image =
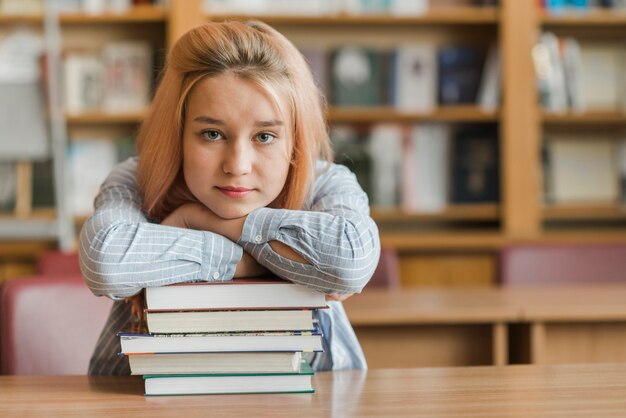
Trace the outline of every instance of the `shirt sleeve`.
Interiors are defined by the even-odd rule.
[[[358,184],[353,173],[343,166],[333,164],[316,179],[311,199],[304,210],[296,210],[261,208],[250,213],[247,217],[239,244],[261,264],[278,276],[323,292],[344,294],[360,292],[371,277],[377,265],[380,252],[380,242],[377,226],[370,216],[367,196]],[[282,242],[300,254],[309,263],[300,263],[281,256],[272,249],[269,242],[274,240]]]
[[[142,288],[183,282],[204,281],[224,281],[232,279],[243,250],[239,245],[218,234],[150,223],[142,209],[141,199],[136,184],[136,159],[130,159],[116,167],[102,185],[94,204],[94,213],[85,223],[80,233],[79,250],[81,270],[87,284],[95,295],[104,295],[117,300],[137,294]]]

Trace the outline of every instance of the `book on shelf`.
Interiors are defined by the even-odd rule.
[[[438,51],[437,59],[438,65],[438,96],[440,105],[448,105],[469,104],[476,103],[477,95],[481,78],[483,63],[483,54],[477,47],[465,45],[447,45],[441,47]]]
[[[165,375],[144,375],[145,391],[146,396],[159,395],[173,395],[255,393],[309,393],[314,391],[311,381],[314,372],[307,363],[303,360],[298,371],[287,373],[259,374],[252,373],[230,374]]]
[[[423,43],[425,44],[410,44],[398,46],[392,53],[391,90],[392,95],[391,102],[397,109],[402,111],[425,112],[433,110],[437,104],[437,51],[435,45]]]
[[[500,103],[501,95],[501,66],[499,49],[497,44],[494,43],[489,46],[482,73],[479,87],[477,95],[477,102],[480,107],[488,111],[496,110]]]
[[[619,179],[620,185],[621,201],[626,204],[626,139],[622,139],[618,144],[618,155],[617,159],[618,163]]]
[[[615,111],[619,109],[626,89],[622,86],[626,65],[622,57],[625,52],[623,45],[610,44],[591,42],[583,42],[580,49],[581,61],[581,67],[580,71],[583,101],[586,109],[602,111]]]
[[[403,181],[402,207],[406,212],[423,213],[431,213],[441,211],[447,206],[449,193],[449,176],[450,166],[449,162],[450,154],[451,126],[443,124],[429,123],[428,124],[414,125],[411,129],[411,134],[404,151],[404,160],[405,174]]]
[[[354,45],[346,45],[335,48],[330,54],[330,68],[331,104],[338,106],[378,106],[387,103],[388,88],[387,84],[388,76],[389,55],[373,48]]]
[[[545,167],[547,171],[546,186],[546,200],[550,203],[580,203],[616,203],[620,197],[619,184],[619,177],[616,156],[616,142],[610,139],[575,137],[560,136],[547,139],[547,152]]]
[[[476,203],[495,202],[499,201],[500,191],[499,144],[497,130],[494,126],[468,128],[459,130],[454,136],[451,149],[451,202],[460,204],[469,203]]]
[[[532,55],[538,84],[540,102],[547,111],[556,112],[563,112],[567,110],[567,91],[564,67],[560,49],[559,40],[556,35],[550,32],[544,32],[541,36],[539,41],[533,49]]]
[[[145,316],[149,332],[154,334],[165,333],[204,333],[268,331],[279,331],[284,330],[295,331],[314,330],[313,311],[305,309],[295,310],[284,310],[255,310],[195,311],[157,311],[145,310]]]
[[[103,110],[111,112],[136,111],[145,109],[150,101],[150,92],[152,81],[152,48],[147,42],[135,41],[123,41],[106,44],[102,52],[102,56],[104,72],[103,81]]]
[[[117,162],[117,152],[115,143],[108,139],[79,139],[75,138],[70,141],[67,152],[69,177],[70,181],[69,187],[70,211],[73,215],[87,215],[93,211],[93,202],[100,189],[101,185]]]
[[[334,161],[347,167],[356,175],[358,183],[369,196],[372,196],[372,158],[369,150],[370,142],[369,133],[364,125],[333,124],[330,128],[329,134],[333,145],[334,153]]]
[[[146,308],[153,311],[164,310],[213,310],[236,309],[275,309],[322,308],[326,307],[325,296],[324,294],[304,286],[273,277],[268,278],[238,279],[221,282],[206,282],[184,283],[158,287],[150,287],[145,289]]]
[[[401,186],[402,178],[402,159],[404,134],[401,126],[397,124],[376,124],[371,129],[368,144],[368,152],[371,160],[370,187],[369,192],[370,202],[373,206],[380,207],[394,207],[398,205],[400,201]]]
[[[298,372],[303,357],[301,352],[254,352],[250,353],[240,352],[230,352],[226,353],[177,353],[155,354],[135,354],[127,355],[132,375],[194,374],[218,374],[241,373],[289,373]]]
[[[146,329],[123,331],[119,333],[122,353],[126,354],[141,353],[183,353],[206,352],[257,352],[298,351],[309,352],[322,351],[322,337],[320,328],[317,324],[313,331],[289,331],[222,333],[165,334],[149,334]]]
[[[97,52],[75,51],[66,51],[63,62],[63,72],[65,109],[68,114],[78,114],[89,111],[95,111],[99,110],[102,104],[103,90],[103,71],[102,60]]]
[[[16,203],[17,185],[17,164],[13,162],[8,162],[0,161],[0,211],[4,212],[13,211]]]

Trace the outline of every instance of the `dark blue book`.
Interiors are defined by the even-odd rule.
[[[452,45],[443,47],[438,52],[438,74],[439,78],[438,89],[438,98],[441,105],[471,104],[476,102],[479,87],[481,78],[484,56],[484,52],[477,47],[469,46]]]
[[[499,146],[497,127],[478,127],[465,129],[458,132],[453,140],[452,163],[452,172],[451,203],[473,203],[498,202],[500,197]]]

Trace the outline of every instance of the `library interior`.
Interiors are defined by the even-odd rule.
[[[626,0],[0,0],[0,412],[60,417],[71,405],[81,404],[87,416],[97,416],[113,404],[136,416],[164,416],[187,411],[193,416],[209,407],[222,416],[233,416],[242,411],[311,416],[538,416],[546,412],[559,416],[618,416],[626,410],[626,45]],[[185,285],[150,287],[128,302],[140,328],[119,329],[120,359],[127,359],[131,376],[98,376],[88,364],[123,296],[94,291],[83,257],[91,252],[86,237],[105,241],[105,232],[92,231],[95,205],[104,203],[102,184],[118,164],[137,164],[137,136],[150,111],[172,47],[189,31],[211,22],[264,22],[285,36],[301,53],[324,100],[324,120],[336,164],[348,167],[365,193],[379,235],[380,259],[366,287],[340,302],[290,280],[289,271],[232,285],[216,271]],[[343,371],[339,359],[327,369],[319,368],[332,331],[323,320],[336,307],[347,315],[368,367]],[[118,251],[134,252],[151,224],[166,222],[143,207],[137,190],[133,242]],[[187,255],[200,267],[216,251],[195,247]],[[210,397],[157,397],[158,395],[214,394]],[[157,270],[157,261],[134,255]],[[332,246],[307,242],[315,251]]]

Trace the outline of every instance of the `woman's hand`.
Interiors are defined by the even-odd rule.
[[[125,299],[124,300],[125,303],[131,303],[131,318],[136,317],[139,322],[143,319],[143,292],[136,295]]]
[[[176,209],[160,223],[165,225],[191,229],[207,231],[219,234],[235,242],[240,238],[246,218],[245,216],[240,218],[230,219],[224,219],[217,216],[209,209],[205,206],[199,203],[186,203]]]
[[[350,297],[354,295],[355,294],[342,294],[344,295],[336,294],[329,294],[325,296],[326,301],[340,301],[340,302],[344,301]]]

